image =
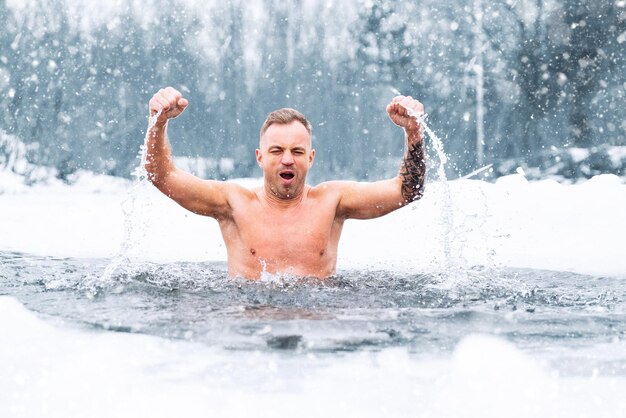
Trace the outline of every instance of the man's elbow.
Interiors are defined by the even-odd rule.
[[[420,184],[415,188],[414,193],[411,202],[414,202],[421,199],[423,197],[425,189],[425,185],[424,184]]]
[[[147,162],[144,167],[145,167],[147,175],[147,180],[152,184],[159,190],[167,196],[172,197],[172,192],[171,188],[172,178],[175,175],[173,167],[167,167],[159,166],[153,163]]]
[[[412,183],[402,182],[400,191],[402,197],[400,202],[400,206],[405,206],[410,204],[422,198],[423,197],[425,188],[424,183]]]
[[[164,183],[164,176],[157,171],[149,168],[148,163],[144,166],[146,170],[146,176],[147,180],[155,186],[160,189],[159,185],[160,185]]]
[[[148,158],[144,164],[144,168],[147,174],[147,179],[155,185],[160,182],[164,181],[171,173],[174,169],[173,165],[153,160]]]

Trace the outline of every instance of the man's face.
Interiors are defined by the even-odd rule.
[[[266,190],[281,199],[292,199],[300,195],[303,191],[307,173],[313,162],[315,151],[311,146],[311,139],[307,130],[300,122],[294,121],[288,124],[281,124],[275,123],[269,126],[265,132],[260,142],[260,149],[256,149],[256,159],[263,171]]]

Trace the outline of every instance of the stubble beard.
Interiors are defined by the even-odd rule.
[[[283,186],[279,183],[267,184],[266,188],[272,196],[280,200],[286,201],[295,199],[300,196],[304,188],[304,182],[300,183],[287,186]]]

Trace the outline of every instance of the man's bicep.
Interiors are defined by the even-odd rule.
[[[340,200],[338,206],[338,213],[346,218],[363,219],[369,219],[382,216],[405,205],[406,203],[401,194],[401,180],[397,178],[369,183],[361,182],[344,182],[341,186],[342,191]]]
[[[168,175],[168,179],[164,182],[163,187],[159,187],[160,190],[183,207],[188,210],[197,214],[218,218],[227,215],[229,209],[228,196],[229,185],[225,182],[210,180],[204,180],[182,170],[177,169]]]

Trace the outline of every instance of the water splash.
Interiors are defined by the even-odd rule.
[[[440,268],[449,269],[458,258],[452,256],[451,245],[453,218],[451,193],[445,170],[445,164],[449,161],[444,149],[443,142],[429,126],[426,122],[427,114],[421,114],[409,108],[405,108],[410,117],[414,117],[427,134],[431,141],[431,145],[434,150],[439,161],[437,168],[437,178],[443,189],[443,198],[441,202],[442,210],[440,211],[441,215],[441,225],[443,229],[441,240],[443,255],[443,259]]]
[[[443,142],[429,126],[426,122],[428,115],[426,114],[419,114],[412,109],[408,108],[405,108],[410,116],[414,117],[428,135],[432,142],[432,146],[436,153],[440,163],[437,169],[438,179],[441,181],[447,181],[447,177],[445,171],[445,165],[448,161],[448,158],[444,150]]]
[[[138,184],[144,183],[147,178],[148,174],[145,168],[147,161],[147,144],[150,131],[155,125],[162,111],[160,110],[153,115],[149,117],[148,129],[144,138],[144,142],[139,151],[138,155],[140,159],[140,165],[133,170],[132,175],[136,179]]]
[[[440,239],[443,254],[441,259],[436,258],[432,261],[433,273],[439,276],[440,280],[433,283],[437,288],[454,289],[462,289],[483,281],[490,282],[489,277],[496,277],[498,273],[493,258],[495,251],[489,248],[484,248],[485,254],[484,264],[477,269],[464,257],[464,251],[467,244],[466,236],[477,228],[482,231],[485,227],[489,217],[486,197],[483,191],[479,189],[481,195],[478,201],[483,202],[483,210],[476,213],[466,213],[465,208],[456,207],[452,198],[451,188],[445,172],[445,165],[448,161],[448,157],[445,152],[443,142],[429,126],[426,121],[428,115],[416,113],[413,109],[406,108],[408,114],[416,119],[430,139],[430,145],[438,161],[436,173],[436,179],[441,187],[440,200],[434,204],[441,206],[439,223],[442,232]],[[488,242],[487,235],[484,231],[484,237],[483,242]],[[484,168],[476,171],[481,172]],[[459,219],[455,218],[458,213]]]
[[[107,266],[101,276],[92,281],[91,285],[92,293],[94,293],[103,286],[106,286],[112,283],[117,272],[130,264],[130,257],[136,243],[141,241],[141,237],[145,236],[146,226],[146,218],[139,215],[150,205],[146,198],[142,201],[139,197],[149,189],[148,174],[145,167],[147,162],[147,145],[150,132],[156,123],[161,111],[150,117],[143,145],[139,149],[138,156],[140,163],[131,173],[134,178],[134,183],[132,187],[128,192],[126,197],[121,203],[121,207],[124,217],[123,225],[124,229],[123,237],[120,249]]]

